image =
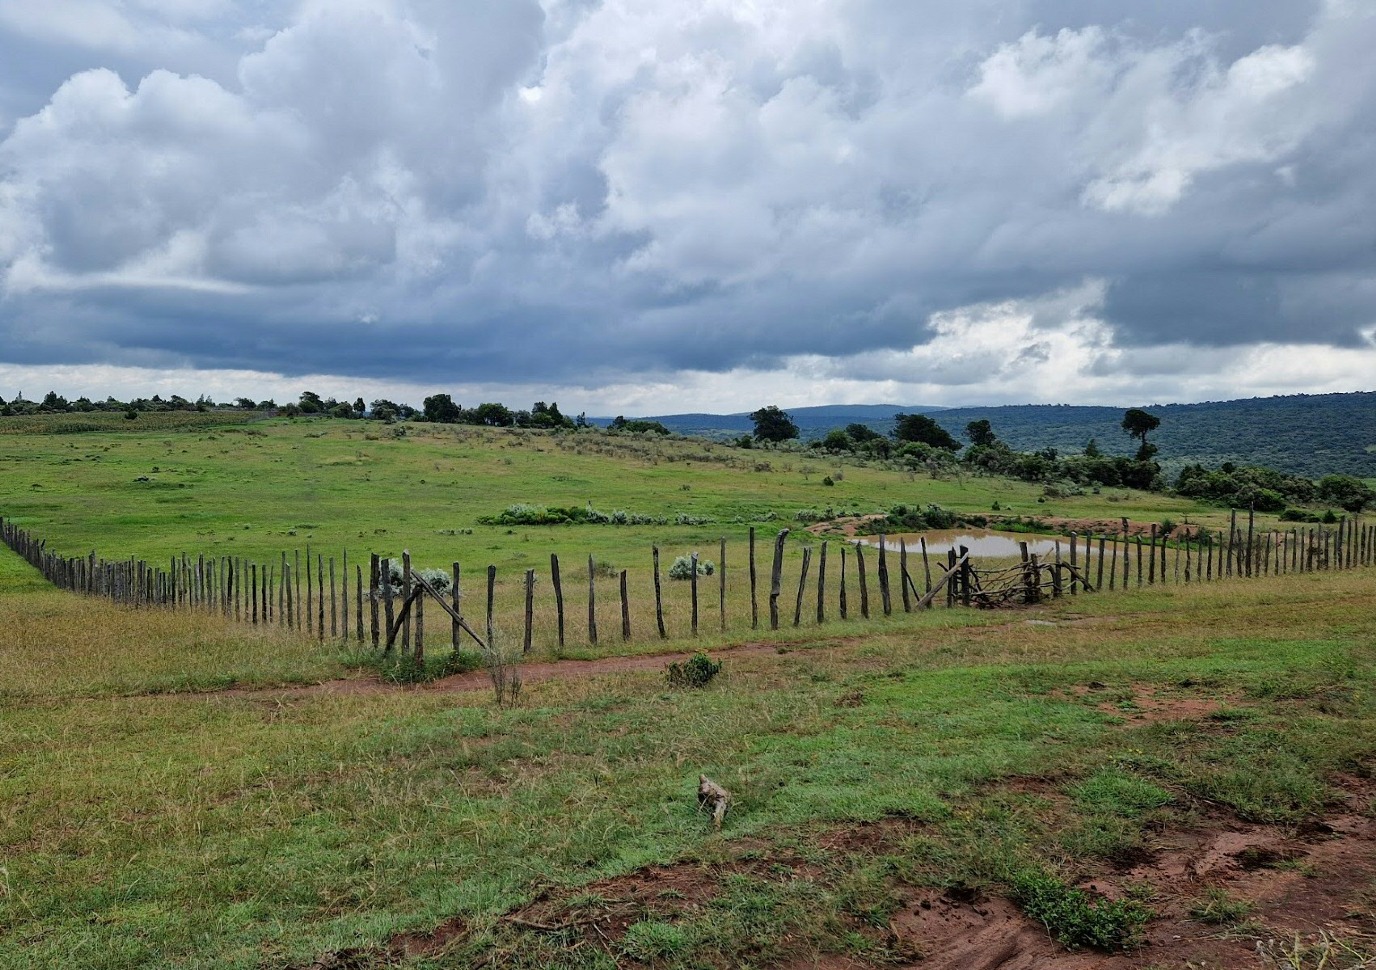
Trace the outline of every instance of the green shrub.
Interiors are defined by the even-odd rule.
[[[693,561],[691,556],[678,556],[671,565],[668,571],[669,578],[676,580],[686,580],[691,578],[693,574]],[[697,563],[697,574],[702,575],[712,575],[716,569],[713,561],[700,559]]]
[[[713,661],[705,653],[699,652],[686,661],[670,663],[666,671],[668,683],[675,687],[704,687],[721,671],[723,664],[719,661]]]
[[[1088,947],[1107,952],[1130,949],[1140,943],[1140,931],[1152,913],[1136,900],[1111,901],[1103,898],[1093,899],[1083,890],[1069,886],[1041,868],[1027,868],[1016,873],[1011,880],[1012,897],[1029,917],[1040,922],[1057,941],[1068,948]]]

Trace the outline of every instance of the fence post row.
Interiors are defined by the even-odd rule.
[[[68,558],[49,550],[47,543],[0,515],[0,540],[59,588],[132,606],[215,613],[254,626],[275,625],[313,636],[391,650],[423,660],[425,647],[424,592],[450,616],[450,643],[458,650],[462,632],[481,645],[493,642],[497,567],[487,566],[486,638],[479,637],[463,620],[459,562],[452,563],[451,598],[447,600],[413,568],[409,552],[403,552],[400,562],[370,554],[367,571],[355,557],[352,603],[350,599],[350,557],[344,552],[341,569],[320,551],[305,550],[303,597],[302,552],[284,552],[265,563],[243,557],[181,554],[156,565],[133,557],[107,561],[94,551]],[[1019,563],[1006,569],[978,569],[965,549],[949,551],[935,578],[925,536],[918,539],[925,587],[920,592],[909,569],[907,542],[900,538],[897,552],[903,612],[932,608],[934,598],[944,590],[948,606],[992,606],[1010,602],[1037,603],[1044,598],[1169,583],[1186,584],[1376,566],[1376,527],[1354,517],[1318,527],[1258,530],[1252,509],[1244,526],[1233,509],[1225,532],[1189,528],[1175,533],[1151,524],[1145,535],[1128,527],[1096,535],[1070,533],[1067,558],[1058,539],[1054,558],[1040,559],[1019,542]],[[870,617],[869,580],[863,542],[843,542],[835,580],[839,618],[849,620],[849,554],[853,549],[862,618]],[[787,529],[776,534],[767,586],[770,630],[780,629]],[[536,570],[527,569],[521,584],[524,599],[523,652],[530,652],[536,640]],[[883,614],[893,611],[888,536],[878,537],[877,574]],[[814,555],[811,546],[802,546],[792,622],[801,627]],[[550,569],[559,647],[566,646],[566,616],[559,556],[550,555]],[[815,624],[827,622],[828,543],[824,539],[817,554]],[[669,638],[658,546],[652,550],[655,629],[661,639]],[[728,630],[727,540],[718,543],[717,608],[720,631]],[[631,640],[631,586],[627,569],[616,573],[622,640]],[[747,569],[751,628],[759,624],[754,527],[748,532]],[[587,639],[597,645],[597,564],[588,557]],[[697,636],[700,619],[698,553],[691,554],[689,628]]]

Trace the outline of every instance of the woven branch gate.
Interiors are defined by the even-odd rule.
[[[1009,566],[978,567],[964,549],[929,555],[925,536],[912,545],[878,536],[876,545],[838,542],[840,562],[831,566],[828,540],[802,546],[796,580],[785,576],[787,528],[775,534],[767,574],[760,567],[754,528],[747,539],[748,619],[750,629],[760,628],[762,599],[771,631],[790,621],[795,626],[826,623],[828,606],[834,604],[840,619],[872,617],[871,580],[877,587],[879,613],[928,609],[944,594],[946,607],[992,608],[1034,603],[1059,596],[1168,583],[1175,585],[1376,565],[1376,529],[1354,517],[1326,526],[1259,531],[1250,512],[1244,525],[1233,512],[1227,532],[1190,531],[1169,538],[1154,527],[1130,535],[1126,519],[1115,533],[1065,536],[1045,562],[1022,546],[1020,559]],[[457,652],[468,639],[481,650],[493,641],[498,568],[485,568],[485,620],[480,633],[465,619],[461,564],[454,562],[447,594],[412,568],[409,554],[401,556],[399,580],[390,560],[372,554],[363,561],[344,552],[339,560],[311,550],[284,552],[267,563],[231,556],[179,556],[157,565],[133,558],[65,557],[48,550],[46,542],[0,517],[0,538],[57,587],[141,608],[178,609],[215,613],[245,624],[278,626],[318,638],[423,657],[426,642],[425,601],[441,609],[449,643]],[[681,618],[687,608],[693,635],[714,618],[721,632],[729,630],[727,541],[720,539],[715,575],[699,575],[696,552],[687,588],[688,604],[665,593],[658,546],[651,549],[653,613],[657,637],[667,640],[666,604]],[[570,636],[560,559],[551,554],[549,576],[558,624],[550,638],[563,648]],[[537,570],[526,569],[520,585],[523,653],[533,649]],[[598,644],[598,570],[591,556],[587,564],[586,642]],[[611,577],[620,608],[620,638],[633,639],[631,586],[625,569]],[[737,628],[748,620],[740,588],[733,600]],[[873,577],[866,551],[874,555]]]

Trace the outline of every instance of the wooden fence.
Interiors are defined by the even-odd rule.
[[[877,536],[875,546],[849,540],[838,543],[839,563],[829,562],[829,541],[803,546],[795,580],[784,575],[787,528],[774,535],[767,576],[761,573],[754,528],[747,539],[748,619],[745,613],[744,581],[737,580],[736,623],[759,629],[763,599],[769,628],[827,623],[829,605],[841,619],[931,608],[943,593],[946,607],[999,607],[1086,592],[1364,567],[1376,564],[1376,529],[1352,517],[1331,525],[1259,531],[1250,512],[1244,526],[1234,511],[1227,531],[1192,531],[1168,538],[1153,525],[1147,533],[1129,534],[1127,520],[1117,532],[1056,539],[1052,558],[1043,562],[1024,545],[1013,565],[979,569],[965,550],[930,555],[924,536],[913,545]],[[157,565],[133,558],[65,557],[48,550],[45,542],[0,517],[0,538],[58,587],[142,608],[167,608],[219,613],[238,622],[291,628],[310,636],[423,657],[426,639],[426,600],[439,607],[446,640],[458,651],[465,636],[481,649],[493,636],[498,569],[490,564],[485,570],[485,622],[478,633],[465,619],[461,564],[452,563],[447,592],[414,570],[406,553],[395,570],[391,561],[373,554],[364,559],[296,551],[262,562],[234,556],[179,555]],[[724,632],[733,626],[728,605],[728,545],[722,538],[713,575],[699,575],[696,552],[687,584],[692,636],[707,622]],[[559,556],[551,554],[549,574],[557,622],[549,637],[565,648],[573,618],[568,614]],[[528,568],[520,581],[523,652],[534,647],[537,575]],[[667,640],[665,591],[658,547],[650,549],[655,634]],[[598,644],[598,566],[590,556],[587,563],[586,642]],[[611,576],[619,603],[620,639],[632,640],[631,586],[625,569]],[[897,591],[891,565],[897,553]]]

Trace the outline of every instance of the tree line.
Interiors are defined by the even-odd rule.
[[[897,413],[892,433],[886,437],[865,424],[853,423],[808,443],[809,448],[824,452],[901,463],[913,470],[924,468],[936,475],[947,469],[1002,475],[1036,483],[1066,482],[1087,487],[1124,487],[1179,494],[1233,507],[1280,514],[1283,519],[1302,521],[1316,517],[1293,506],[1326,503],[1354,513],[1376,504],[1376,493],[1358,477],[1344,474],[1326,474],[1316,481],[1261,466],[1225,462],[1213,470],[1196,463],[1183,468],[1173,484],[1164,478],[1156,458],[1159,448],[1148,437],[1161,426],[1160,417],[1135,407],[1124,412],[1120,427],[1138,446],[1133,456],[1106,456],[1092,436],[1079,454],[1062,454],[1052,446],[1033,451],[1016,451],[1000,439],[987,418],[968,422],[964,430],[968,448],[928,415]],[[768,406],[750,414],[756,430],[736,443],[750,448],[759,442],[782,442],[800,437],[797,425],[778,406]]]

